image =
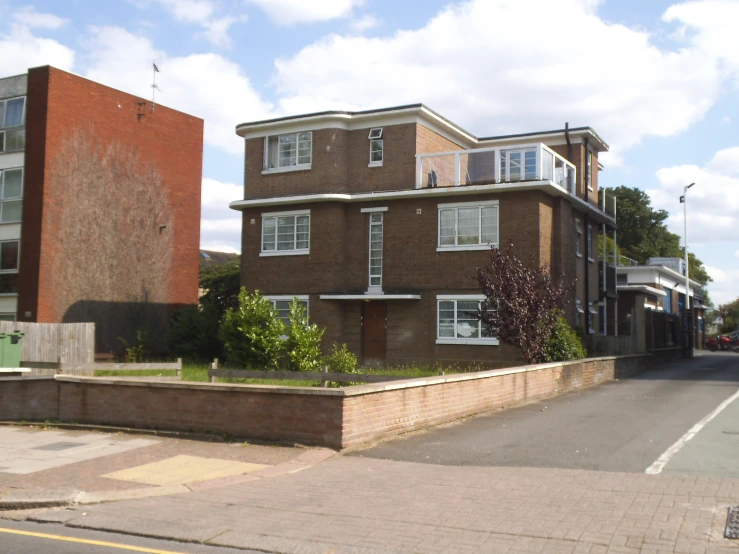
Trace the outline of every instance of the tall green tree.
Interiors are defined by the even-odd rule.
[[[738,298],[732,302],[718,306],[718,313],[723,320],[723,324],[720,329],[720,332],[725,333],[729,333],[739,329],[739,298]]]
[[[207,292],[199,299],[202,306],[212,306],[216,311],[220,320],[224,316],[226,311],[231,308],[239,307],[240,279],[240,255],[225,264],[212,266],[201,269],[200,276],[200,287]]]
[[[680,244],[681,240],[679,236],[669,231],[665,223],[670,214],[664,210],[657,210],[652,207],[650,198],[645,192],[635,187],[621,186],[608,191],[617,198],[618,245],[624,255],[643,264],[651,257],[684,257],[684,249]],[[694,254],[689,252],[689,272],[691,278],[705,285],[712,280],[702,263]]]

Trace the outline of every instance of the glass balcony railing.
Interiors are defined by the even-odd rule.
[[[538,143],[510,148],[486,148],[417,155],[417,173],[416,188],[453,187],[457,186],[523,182],[530,181],[550,181],[566,190],[571,194],[575,194],[576,172],[575,166],[543,144]]]

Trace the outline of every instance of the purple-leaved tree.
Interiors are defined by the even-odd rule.
[[[486,298],[482,303],[478,315],[486,329],[488,336],[496,336],[501,342],[514,346],[528,363],[542,363],[545,359],[546,345],[559,312],[565,306],[567,293],[571,290],[576,281],[568,285],[563,284],[563,277],[554,283],[548,266],[539,266],[532,261],[529,265],[524,264],[513,252],[513,244],[509,243],[505,249],[491,248],[487,265],[477,269],[477,278]]]

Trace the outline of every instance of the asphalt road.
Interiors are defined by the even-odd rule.
[[[142,537],[71,528],[58,524],[43,524],[24,521],[0,520],[0,552],[10,554],[121,554],[128,552],[151,554],[257,554],[257,551],[208,546],[197,544],[151,539]]]
[[[739,355],[732,353],[707,353],[690,360],[681,360],[663,368],[647,372],[633,379],[618,381],[525,406],[467,419],[462,422],[408,435],[353,454],[357,456],[455,466],[545,467],[634,472],[644,472],[694,426],[739,390]],[[739,477],[739,399],[703,428],[668,462],[663,471]]]

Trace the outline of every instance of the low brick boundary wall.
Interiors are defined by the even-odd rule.
[[[221,434],[238,437],[288,441],[343,449],[503,407],[509,407],[596,385],[610,380],[632,376],[655,364],[653,356],[623,356],[581,360],[576,362],[544,364],[507,369],[406,380],[336,389],[154,381],[61,375],[50,377],[0,379],[0,421],[54,421]],[[659,361],[667,361],[671,356],[660,356]]]

